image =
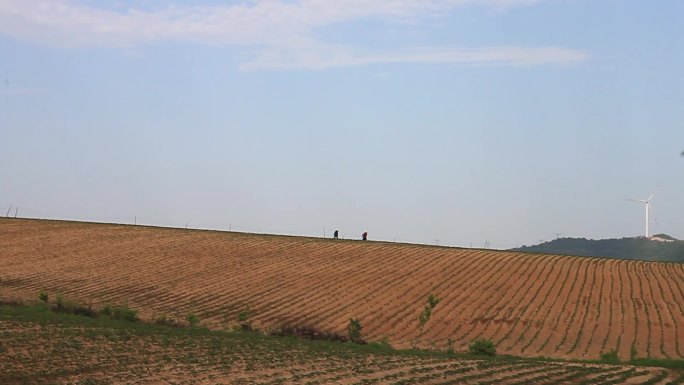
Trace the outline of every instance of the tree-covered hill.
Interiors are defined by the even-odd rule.
[[[659,234],[648,238],[642,237],[615,239],[594,240],[583,238],[562,238],[532,246],[524,246],[512,250],[528,252],[569,255],[605,257],[619,259],[631,259],[655,261],[684,263],[684,242],[663,234]]]

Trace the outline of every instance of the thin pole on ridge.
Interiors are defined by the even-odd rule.
[[[6,214],[6,217],[8,217],[10,212],[13,205],[13,202],[9,207]]]

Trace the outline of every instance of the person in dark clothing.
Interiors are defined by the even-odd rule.
[[[339,232],[337,231],[339,230],[335,230],[334,233],[333,237],[335,238],[333,239],[338,239]]]
[[[365,241],[367,240],[367,234],[369,233],[365,232],[362,234],[362,240]]]

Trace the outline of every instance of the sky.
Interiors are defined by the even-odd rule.
[[[93,221],[329,237],[338,228],[342,238],[358,239],[365,230],[375,240],[505,249],[564,237],[617,238],[644,235],[644,204],[626,200],[652,197],[651,233],[665,233],[684,240],[684,44],[684,2],[677,0],[306,0],[189,1],[140,0],[0,0],[0,215]]]

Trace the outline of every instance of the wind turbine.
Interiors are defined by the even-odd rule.
[[[644,200],[633,199],[629,199],[627,200],[645,204],[645,214],[646,212],[645,221],[645,235],[647,239],[649,236],[649,218],[650,202],[654,195],[652,194],[651,194],[648,199]]]

